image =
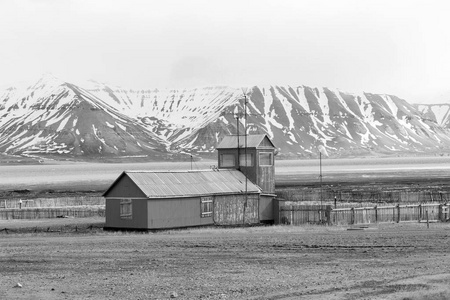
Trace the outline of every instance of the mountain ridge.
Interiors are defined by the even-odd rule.
[[[45,76],[25,90],[10,88],[0,92],[0,152],[8,154],[31,155],[55,155],[76,157],[97,156],[116,156],[143,155],[157,160],[192,155],[206,156],[214,154],[216,145],[224,135],[238,133],[243,134],[245,105],[244,96],[240,89],[222,86],[187,89],[163,89],[129,90],[92,81],[84,87],[60,80],[52,76]],[[450,152],[450,105],[440,104],[441,108],[431,105],[413,105],[393,95],[343,92],[337,89],[302,86],[252,86],[246,92],[248,133],[263,133],[268,135],[279,149],[279,157],[288,158],[317,157],[318,147],[322,145],[332,157],[379,154],[386,155],[405,155],[440,154]]]

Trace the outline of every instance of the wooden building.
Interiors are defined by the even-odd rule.
[[[123,172],[119,177],[105,193],[106,203],[106,229],[155,229],[172,228],[218,224],[219,225],[230,225],[250,223],[259,223],[258,203],[261,192],[259,187],[251,183],[247,185],[247,193],[245,193],[245,176],[237,170],[215,170],[187,171],[169,171],[159,172],[141,171]]]
[[[225,137],[218,147],[219,157],[219,168],[208,170],[174,171],[137,171],[123,172],[103,195],[106,199],[106,220],[105,229],[126,229],[139,230],[175,228],[208,225],[228,225],[251,224],[263,222],[273,222],[273,202],[275,189],[274,172],[274,152],[275,148],[270,140],[264,135],[247,137],[247,150],[243,146],[236,149],[238,136]]]
[[[262,135],[248,135],[246,140],[245,136],[227,136],[221,141],[217,147],[218,153],[218,163],[219,169],[236,169],[241,171],[247,176],[249,180],[261,187],[264,193],[271,194],[275,194],[275,161],[274,157],[276,148],[267,136]]]
[[[218,163],[219,169],[236,169],[241,171],[247,176],[248,180],[257,185],[262,189],[260,200],[260,222],[273,222],[273,200],[275,196],[275,154],[276,148],[267,135],[261,134],[260,135],[236,136],[238,135],[227,136],[221,141],[217,147],[218,153]]]

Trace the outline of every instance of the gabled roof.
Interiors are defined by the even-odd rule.
[[[271,141],[265,134],[260,134],[258,135],[247,135],[247,148],[275,148],[274,144]],[[230,136],[225,136],[216,148],[219,149],[232,149],[237,148],[238,139],[238,135],[228,135]],[[239,148],[245,148],[245,135],[239,135]]]
[[[120,184],[121,179],[125,176],[129,177],[144,194],[149,198],[171,198],[188,197],[210,195],[236,194],[245,193],[245,175],[238,170],[228,169],[214,170],[176,171],[124,171],[102,196],[106,196],[115,185]],[[249,180],[247,182],[247,193],[260,193],[261,189]]]

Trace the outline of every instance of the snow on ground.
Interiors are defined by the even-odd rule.
[[[274,88],[274,92],[275,96],[281,103],[282,104],[287,116],[289,122],[288,126],[290,130],[293,130],[295,127],[295,122],[292,116],[292,105],[288,99],[283,95],[279,92],[277,88]]]
[[[431,109],[435,116],[438,124],[440,125],[444,125],[444,121],[448,119],[450,106],[446,105],[434,105],[436,106],[431,106]]]
[[[320,107],[322,111],[324,122],[324,124],[332,124],[332,122],[329,115],[330,113],[329,108],[328,99],[325,94],[322,87],[322,89],[319,89],[319,91],[317,99]]]
[[[381,95],[381,97],[385,102],[387,106],[387,107],[394,117],[397,117],[398,109],[397,105],[394,102],[389,95]]]
[[[62,120],[57,129],[57,131],[62,131],[65,127],[70,118],[70,116],[66,117],[66,118]]]

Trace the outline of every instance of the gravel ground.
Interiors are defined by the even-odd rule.
[[[410,223],[374,225],[368,228],[328,227],[300,227],[286,226],[235,228],[206,228],[166,231],[151,233],[114,233],[98,231],[87,233],[40,233],[10,234],[0,233],[0,299],[256,299],[450,299],[449,246],[450,224],[433,223],[428,230],[426,224]],[[23,287],[15,287],[19,282]]]

